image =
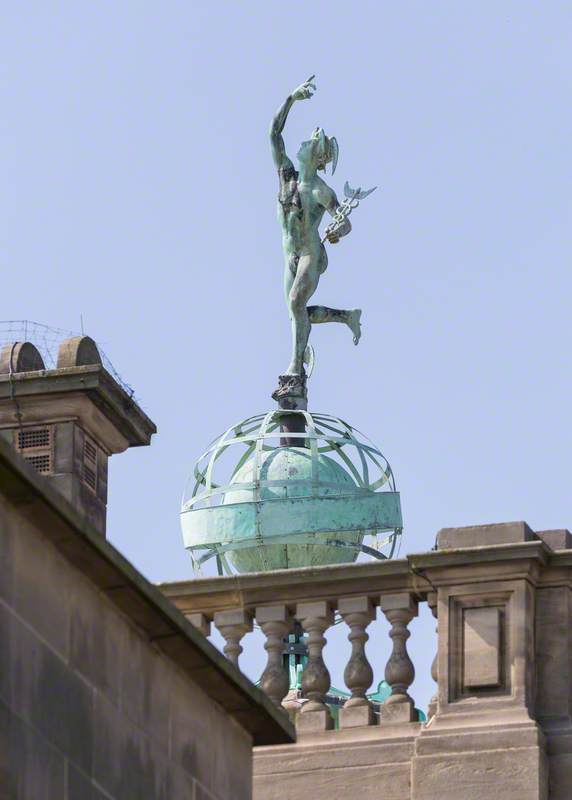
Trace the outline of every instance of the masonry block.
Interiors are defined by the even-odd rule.
[[[501,682],[501,667],[500,650],[501,620],[500,609],[496,607],[464,608],[463,618],[464,622],[463,684],[466,689],[492,687],[498,687]]]
[[[334,723],[333,719],[328,709],[321,709],[319,710],[305,712],[301,711],[297,716],[296,721],[296,731],[301,735],[334,729]]]
[[[346,707],[341,708],[339,717],[341,729],[345,729],[372,725],[377,723],[377,719],[372,707],[368,702],[368,704]]]
[[[438,550],[451,549],[457,549],[517,543],[531,541],[537,538],[535,534],[525,522],[509,522],[503,523],[453,528],[442,528],[437,535],[437,546]]]

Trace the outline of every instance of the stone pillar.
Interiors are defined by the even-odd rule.
[[[572,796],[572,584],[565,571],[558,567],[558,561],[554,559],[556,563],[550,581],[546,581],[547,585],[536,590],[536,658],[537,670],[535,715],[547,738],[547,748],[550,772],[550,800],[569,800]]]
[[[407,691],[414,679],[415,673],[414,667],[407,652],[406,642],[410,635],[407,626],[411,620],[418,612],[417,602],[409,592],[389,595],[381,595],[380,606],[391,625],[390,635],[393,645],[393,649],[385,670],[385,678],[392,689],[392,694],[380,708],[380,722],[411,722],[416,721],[416,714],[413,701]]]
[[[226,656],[234,665],[238,667],[239,656],[243,651],[240,641],[246,633],[252,631],[252,619],[249,613],[242,609],[232,609],[215,613],[214,618],[215,625],[225,639],[226,643],[223,649]]]
[[[534,718],[537,687],[534,647],[535,629],[535,589],[547,558],[547,550],[526,524],[517,522],[457,529],[445,529],[438,534],[438,549],[415,559],[414,565],[437,590],[438,632],[438,704],[429,726],[424,727],[416,740],[411,776],[412,800],[480,800],[491,797],[513,800],[550,800],[545,738]]]
[[[26,342],[8,344],[0,352],[0,437],[10,443],[30,465],[73,505],[76,511],[101,534],[105,536],[108,487],[108,460],[111,455],[125,451],[130,446],[148,445],[156,428],[127,392],[104,368],[96,344],[89,337],[83,336],[63,341],[60,347],[56,369],[45,369],[41,355],[32,343]]]
[[[268,654],[268,659],[266,667],[260,679],[260,687],[271,699],[276,705],[280,706],[289,689],[289,676],[283,662],[284,637],[288,634],[292,626],[292,618],[285,605],[257,607],[255,611],[256,620],[266,637],[265,648]]]
[[[309,699],[303,705],[297,720],[297,728],[301,733],[308,732],[314,732],[333,728],[333,719],[325,703],[325,697],[330,687],[330,674],[323,660],[322,653],[326,640],[322,633],[333,624],[333,613],[327,602],[323,601],[297,604],[296,617],[301,623],[304,631],[308,633],[308,661],[302,673],[302,688],[303,696]]]
[[[365,645],[369,637],[366,631],[367,626],[375,617],[375,609],[370,599],[366,596],[339,598],[338,609],[346,624],[351,628],[348,638],[352,646],[352,650],[350,658],[344,672],[344,680],[351,693],[351,697],[347,700],[340,712],[340,728],[348,728],[374,724],[375,718],[372,705],[366,698],[366,693],[373,681],[373,671],[365,653]]]

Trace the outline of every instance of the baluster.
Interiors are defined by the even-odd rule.
[[[375,610],[370,599],[365,596],[340,598],[337,608],[350,630],[348,638],[352,646],[352,652],[344,672],[344,680],[351,693],[351,697],[347,700],[340,712],[340,728],[346,728],[374,724],[375,718],[372,705],[366,698],[366,693],[373,681],[373,671],[365,653],[365,645],[369,637],[366,631],[367,626],[375,617]]]
[[[267,664],[260,679],[260,686],[273,702],[280,707],[283,699],[289,691],[289,676],[283,662],[284,638],[292,628],[292,619],[285,605],[257,607],[255,611],[256,621],[260,626],[266,638],[264,646],[268,654]]]
[[[392,627],[389,634],[392,640],[393,648],[385,670],[385,678],[392,689],[392,694],[380,708],[380,721],[385,722],[407,722],[416,721],[417,717],[414,707],[414,702],[407,691],[415,676],[415,670],[407,652],[406,642],[410,635],[407,626],[413,617],[417,615],[417,602],[409,592],[391,595],[381,595],[380,606]]]
[[[429,593],[427,598],[429,606],[434,617],[438,620],[437,594],[434,592]],[[431,699],[428,708],[428,720],[435,716],[438,706],[438,690]],[[431,666],[431,675],[434,681],[438,684],[438,645],[437,650]],[[435,629],[438,635],[438,623]]]
[[[325,601],[297,604],[296,617],[301,623],[303,628],[308,634],[308,661],[303,671],[301,680],[303,696],[309,699],[303,705],[297,720],[297,729],[303,732],[325,730],[333,728],[333,719],[325,703],[325,697],[330,687],[330,674],[323,660],[322,653],[326,640],[322,633],[333,624],[333,612]]]
[[[232,609],[214,613],[214,620],[215,625],[225,639],[226,643],[223,649],[226,656],[234,665],[238,667],[239,656],[243,651],[240,641],[246,633],[252,631],[252,619],[250,614],[242,609]]]

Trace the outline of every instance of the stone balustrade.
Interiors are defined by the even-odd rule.
[[[332,680],[323,656],[328,630],[338,620],[347,626],[349,644],[344,679],[349,695],[339,715],[339,727],[343,729],[384,723],[417,722],[417,713],[408,691],[416,675],[407,651],[408,625],[418,611],[418,604],[426,600],[432,584],[413,572],[408,559],[391,561],[288,570],[228,577],[206,578],[161,587],[197,628],[208,636],[214,624],[224,639],[224,654],[237,666],[243,649],[243,637],[257,625],[264,635],[267,662],[260,678],[261,687],[277,705],[282,705],[291,688],[287,669],[284,662],[285,641],[297,623],[303,632],[307,655],[301,677],[301,703],[284,703],[297,719],[297,727],[300,734],[333,728],[333,719],[326,703]],[[367,696],[374,679],[374,671],[366,653],[367,627],[375,622],[378,612],[390,625],[384,678],[391,688],[391,695],[377,713]],[[375,662],[376,670],[384,667],[376,653]]]
[[[224,638],[226,656],[238,666],[245,636],[255,625],[263,632],[266,660],[259,683],[270,698],[296,718],[298,744],[257,749],[254,772],[255,800],[267,800],[307,793],[316,800],[346,795],[350,789],[364,799],[385,796],[401,800],[479,800],[490,796],[524,800],[569,800],[572,796],[572,538],[566,530],[534,532],[523,522],[441,530],[434,550],[391,561],[340,565],[186,581],[159,587],[206,636],[214,625]],[[410,690],[416,672],[408,651],[409,625],[424,603],[436,619],[435,659],[422,665],[437,683],[437,691],[429,704],[426,721],[419,721]],[[335,730],[331,713],[330,676],[323,649],[335,621],[346,627],[348,642],[344,679],[348,692]],[[300,696],[293,698],[284,661],[285,639],[293,632],[304,633],[305,654]],[[375,673],[384,667],[391,694],[383,703],[372,703],[370,691]],[[388,624],[387,648],[367,646],[370,631],[384,617]]]

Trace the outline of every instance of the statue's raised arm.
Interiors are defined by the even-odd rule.
[[[292,163],[285,152],[285,146],[282,134],[286,121],[288,115],[295,101],[307,99],[311,98],[316,89],[314,82],[313,84],[314,75],[312,75],[289,95],[273,117],[270,128],[270,138],[272,154],[275,165],[278,169]]]
[[[315,127],[309,139],[302,142],[298,150],[296,168],[287,156],[282,135],[288,114],[295,101],[311,98],[316,88],[312,75],[288,96],[273,119],[270,131],[272,152],[279,179],[278,218],[282,232],[282,246],[284,257],[284,272],[283,285],[292,331],[292,353],[289,365],[283,376],[291,386],[293,380],[305,386],[305,364],[311,362],[311,353],[307,348],[312,325],[330,322],[342,323],[350,329],[355,345],[359,342],[361,335],[361,311],[355,308],[341,309],[320,305],[308,305],[328,264],[325,243],[336,244],[352,230],[348,216],[365,194],[357,190],[339,204],[335,192],[318,172],[325,174],[329,164],[333,175],[338,161],[339,147],[335,137],[326,135],[322,127]],[[332,215],[333,219],[322,238],[319,230],[325,211]]]

